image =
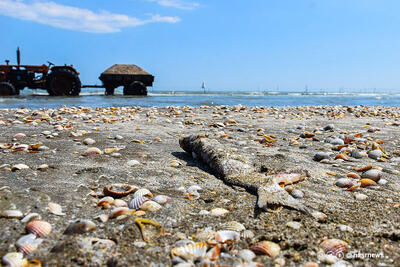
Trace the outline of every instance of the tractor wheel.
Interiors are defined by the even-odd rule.
[[[11,83],[7,82],[0,82],[0,96],[6,96],[17,95],[17,91],[13,85]]]
[[[73,71],[69,69],[58,69],[53,71],[48,75],[46,83],[47,90],[50,96],[78,96],[81,90],[81,82],[78,75]]]
[[[126,95],[147,95],[147,89],[145,85],[142,82],[136,81],[134,82],[128,86],[125,86],[123,90],[123,94]]]

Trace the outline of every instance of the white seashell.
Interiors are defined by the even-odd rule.
[[[360,193],[355,193],[354,196],[357,200],[363,201],[367,199],[368,197],[367,195]]]
[[[240,233],[235,231],[225,230],[221,230],[223,231],[218,231],[215,236],[216,241],[220,242],[221,243],[229,243],[238,241],[240,238]]]
[[[239,258],[240,258],[247,262],[251,262],[256,256],[254,252],[248,249],[242,249],[244,250],[240,250],[238,254]]]
[[[1,214],[2,217],[9,218],[17,218],[19,219],[23,217],[23,213],[21,211],[17,210],[4,210]]]
[[[26,215],[21,221],[23,223],[27,223],[35,219],[39,219],[42,217],[37,213],[30,213]]]
[[[229,230],[233,231],[240,232],[244,231],[245,229],[244,225],[238,222],[234,221],[230,221],[230,222],[223,223],[220,228],[221,229],[225,230]]]
[[[101,220],[100,221],[104,223],[108,221],[109,219],[109,215],[103,214],[100,215],[94,218]]]
[[[202,241],[206,242],[209,241],[214,240],[216,233],[216,232],[210,229],[206,229],[204,230],[203,230],[197,234],[196,233],[196,238],[198,241]]]
[[[153,201],[157,202],[157,203],[162,205],[166,203],[171,201],[172,199],[171,197],[164,195],[158,195],[154,197],[153,200]]]
[[[75,222],[70,224],[65,231],[64,234],[81,234],[95,230],[97,228],[95,224],[92,221],[88,220],[79,220]]]
[[[250,239],[254,238],[255,235],[254,234],[251,230],[246,230],[244,231],[243,231],[241,235],[243,239]]]
[[[185,259],[185,260],[194,262],[197,259],[201,259],[205,256],[207,251],[207,247],[206,243],[202,242],[201,243],[189,244],[184,246],[178,247],[173,248],[171,252],[172,257],[179,257]]]
[[[210,213],[210,212],[206,210],[202,210],[197,214],[202,215],[209,215]]]
[[[141,208],[140,208],[141,210],[155,212],[161,209],[162,207],[161,205],[154,201],[149,200],[142,204]]]
[[[37,248],[43,241],[42,239],[38,238],[33,234],[29,234],[19,238],[16,243],[17,248],[18,246],[19,251],[26,255],[37,249]]]
[[[203,189],[199,186],[197,185],[193,185],[189,187],[186,192],[189,193],[200,191]]]
[[[176,160],[172,160],[170,163],[170,166],[173,167],[178,167],[183,165],[180,161]]]
[[[93,139],[91,138],[87,138],[83,140],[83,143],[86,145],[92,145],[96,143],[97,142]]]
[[[128,207],[128,206],[127,202],[121,199],[115,199],[113,203],[114,206],[117,207]]]
[[[140,165],[140,162],[136,160],[131,160],[127,162],[126,165],[132,167],[138,165]]]
[[[132,209],[136,210],[140,209],[144,202],[148,201],[150,200],[146,197],[137,197],[133,199],[132,199],[129,204],[129,208]]]
[[[18,170],[29,169],[29,166],[28,166],[24,164],[20,163],[21,164],[16,164],[11,167],[11,170],[14,171]]]
[[[26,227],[27,232],[30,233],[34,234],[38,237],[44,237],[50,234],[52,229],[52,228],[51,224],[45,221],[41,221],[37,220],[36,221],[32,221],[27,224]]]
[[[302,224],[298,222],[294,221],[290,221],[292,222],[287,222],[286,225],[287,227],[297,230],[301,228],[302,226]]]
[[[27,136],[23,133],[18,133],[14,135],[14,138],[18,139],[26,137]]]
[[[210,213],[213,216],[218,216],[216,217],[227,215],[225,214],[229,213],[229,211],[225,209],[221,208],[215,208],[211,210]]]
[[[153,197],[153,194],[150,192],[151,191],[145,188],[142,188],[138,190],[134,193],[133,197],[135,197],[133,198],[147,196],[151,198]]]
[[[186,191],[185,187],[181,186],[182,187],[177,188],[177,191],[182,192],[186,192]]]
[[[311,213],[311,216],[317,220],[317,221],[322,222],[326,220],[327,219],[327,215],[323,213],[318,211],[315,211]]]
[[[59,216],[65,216],[66,214],[62,212],[62,208],[59,204],[51,202],[48,205],[49,211],[53,214]]]
[[[99,148],[93,147],[91,147],[87,149],[83,154],[85,156],[89,156],[98,155],[102,154],[102,152]]]
[[[43,171],[44,171],[50,167],[46,164],[43,164],[37,167],[39,168],[36,169]]]
[[[28,266],[28,260],[23,258],[25,256],[21,253],[17,252],[11,252],[13,253],[8,253],[2,257],[2,262],[5,266],[14,267],[23,267]]]
[[[97,206],[100,206],[104,208],[110,208],[112,203],[114,203],[114,201],[115,201],[113,197],[107,196],[99,200],[99,203],[98,201]]]
[[[122,215],[129,215],[133,214],[134,211],[130,209],[127,207],[118,207],[120,208],[115,208],[111,211],[110,216],[110,218],[115,218]]]

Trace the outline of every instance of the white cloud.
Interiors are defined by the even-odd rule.
[[[78,31],[97,33],[106,33],[119,32],[122,28],[129,27],[133,27],[155,22],[160,22],[175,23],[180,21],[179,17],[152,15],[145,19],[141,19],[121,14],[116,14],[105,11],[97,13],[87,9],[83,9],[75,7],[58,4],[54,2],[34,2],[29,4],[19,0],[0,0],[0,15],[3,15],[25,20],[37,22],[59,28]]]
[[[194,9],[199,6],[199,4],[195,2],[189,2],[181,0],[147,0],[151,2],[156,2],[160,5],[162,6],[171,7],[179,9],[190,10]]]

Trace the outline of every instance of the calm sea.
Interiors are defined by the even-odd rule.
[[[226,105],[233,106],[239,104],[247,106],[297,106],[320,105],[346,105],[353,106],[357,105],[372,106],[400,106],[400,93],[323,93],[309,93],[309,94],[290,92],[208,92],[196,92],[150,91],[148,97],[141,97],[123,96],[121,92],[117,91],[115,96],[103,96],[104,90],[93,91],[84,89],[79,97],[49,97],[45,91],[34,91],[25,89],[20,96],[14,97],[6,97],[0,98],[0,108],[21,108],[23,107],[32,109],[45,108],[58,108],[62,106],[108,107],[112,106],[117,107],[126,106],[161,107],[174,105],[175,106],[197,106],[206,105],[210,106],[221,105]]]

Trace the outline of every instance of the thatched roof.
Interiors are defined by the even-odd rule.
[[[107,69],[101,74],[103,74],[107,75],[107,74],[126,75],[150,75],[149,73],[140,67],[136,65],[124,64],[114,64],[114,65]]]

